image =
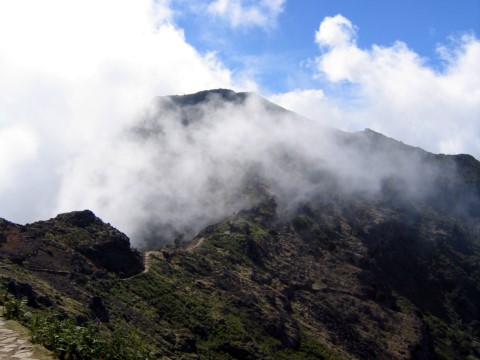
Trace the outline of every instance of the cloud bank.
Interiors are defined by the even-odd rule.
[[[129,0],[80,1],[46,0],[41,2],[30,0],[12,1],[0,1],[0,216],[19,222],[25,222],[53,215],[59,187],[71,164],[88,149],[100,148],[132,121],[140,110],[154,97],[162,94],[187,93],[220,86],[231,88],[254,87],[253,83],[236,77],[211,53],[201,54],[186,42],[182,31],[172,23],[167,1]],[[94,149],[92,160],[96,158]]]
[[[346,18],[341,15],[324,18],[315,35],[315,40],[322,52],[315,60],[318,80],[328,91],[302,89],[296,91],[270,96],[273,101],[313,119],[317,119],[334,127],[350,131],[362,130],[367,127],[427,150],[440,153],[469,153],[480,159],[480,77],[475,75],[480,72],[480,42],[474,35],[466,34],[438,47],[438,55],[445,63],[441,70],[432,69],[427,60],[422,58],[401,41],[389,46],[374,45],[368,49],[360,48],[357,44],[358,29]]]
[[[253,97],[238,109],[213,99],[199,109],[190,109],[200,120],[184,128],[176,108],[164,103],[150,107],[149,101],[157,95],[190,93],[211,88],[255,89],[257,85],[246,77],[231,71],[212,53],[200,53],[186,41],[182,30],[175,26],[168,1],[129,0],[82,1],[44,0],[0,1],[0,216],[21,223],[50,217],[59,212],[90,208],[98,215],[132,236],[137,245],[154,238],[170,239],[178,233],[194,231],[223,215],[237,211],[246,175],[254,171],[264,176],[277,191],[293,201],[300,201],[319,188],[318,179],[325,169],[341,176],[346,188],[375,192],[382,188],[382,180],[397,170],[410,174],[401,163],[393,169],[387,159],[362,159],[354,152],[339,152],[338,144],[329,143],[320,123],[349,130],[356,130],[368,127],[433,151],[474,153],[478,158],[479,89],[477,76],[480,41],[468,35],[447,46],[438,47],[446,66],[441,72],[430,69],[427,63],[401,42],[389,47],[359,48],[356,41],[358,29],[347,19],[340,16],[324,19],[314,39],[323,53],[315,61],[317,75],[326,89],[299,90],[273,96],[273,100],[312,118],[315,122],[274,115]],[[226,18],[234,26],[269,27],[283,9],[284,1],[241,2],[233,1],[211,1],[211,11]],[[139,122],[153,131],[147,136],[134,135]],[[365,172],[371,163],[377,164],[375,171]]]
[[[139,117],[136,124],[111,141],[86,152],[74,162],[62,182],[58,212],[88,207],[126,232],[138,247],[154,248],[185,235],[187,239],[208,225],[233,214],[257,200],[244,195],[252,179],[267,185],[276,195],[282,212],[288,212],[299,204],[321,194],[360,194],[368,198],[382,194],[387,183],[393,180],[402,185],[399,189],[403,196],[428,197],[437,172],[433,163],[425,162],[422,153],[398,150],[395,144],[381,147],[381,142],[372,142],[368,136],[362,135],[351,137],[280,109],[256,96],[232,95],[235,101],[227,101],[219,95],[223,91],[216,91],[199,104],[184,102],[181,106],[170,98],[159,98],[146,113]]]

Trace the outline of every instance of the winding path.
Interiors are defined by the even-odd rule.
[[[199,240],[192,244],[188,246],[187,246],[186,250],[190,252],[194,251],[195,249],[201,247],[205,239],[203,238],[205,237],[201,237]]]
[[[157,250],[155,251],[147,251],[143,253],[143,258],[144,270],[141,272],[132,276],[125,278],[121,279],[125,281],[126,281],[146,273],[150,270],[151,265],[152,261],[152,257],[164,258],[164,256],[162,252]],[[204,240],[204,237],[198,239],[185,247],[186,251],[191,252],[200,247],[201,247],[205,239]]]

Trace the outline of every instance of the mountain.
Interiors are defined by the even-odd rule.
[[[49,220],[23,225],[0,220],[0,280],[4,293],[28,298],[28,306],[17,317],[38,332],[42,330],[32,318],[54,314],[61,319],[71,317],[75,323],[86,326],[92,320],[97,332],[106,339],[116,339],[115,334],[133,332],[159,359],[480,359],[480,162],[468,155],[437,155],[409,146],[371,130],[349,133],[331,129],[322,129],[321,157],[305,158],[286,142],[275,147],[274,163],[281,171],[270,171],[269,165],[243,167],[242,185],[233,198],[239,204],[194,232],[176,233],[176,239],[165,245],[153,239],[167,226],[162,223],[151,232],[147,248],[142,252],[133,249],[125,235],[86,210],[63,214]],[[194,127],[207,116],[222,121],[213,114],[225,107],[232,117],[255,96],[255,110],[264,109],[275,118],[292,117],[301,125],[310,122],[257,96],[225,90],[214,90],[191,95],[157,98],[160,110],[132,130],[139,141],[158,140],[164,114],[176,113],[182,127]],[[80,344],[70,350],[81,358]],[[6,297],[5,304],[18,304],[17,300]],[[280,178],[285,171],[296,176]],[[65,358],[65,350],[58,350]]]

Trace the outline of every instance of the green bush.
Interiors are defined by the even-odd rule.
[[[153,359],[153,355],[141,341],[133,333],[116,332],[110,337],[104,336],[91,321],[84,326],[78,326],[72,318],[62,318],[57,315],[49,315],[41,314],[32,317],[29,323],[29,326],[32,342],[41,344],[55,353],[60,359],[71,360],[84,360],[91,359],[114,360],[133,360],[142,359],[146,360]]]
[[[23,318],[26,313],[27,298],[17,298],[9,294],[6,298],[3,304],[3,316],[7,319],[13,319],[23,321]]]
[[[32,342],[42,345],[53,352],[61,360],[90,360],[94,359],[111,360],[146,360],[155,359],[154,355],[140,339],[134,334],[120,330],[113,333],[102,333],[93,322],[89,322],[83,326],[79,326],[72,317],[44,312],[37,312],[33,314],[27,310],[27,298],[17,298],[11,295],[7,295],[3,303],[3,314],[5,318],[19,321],[28,327]]]

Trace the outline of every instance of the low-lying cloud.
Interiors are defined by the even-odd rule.
[[[151,107],[129,130],[77,158],[63,178],[58,211],[88,207],[129,234],[138,247],[156,247],[185,234],[193,235],[207,225],[231,215],[251,203],[244,193],[245,187],[254,176],[276,193],[281,209],[288,210],[316,195],[335,190],[347,195],[360,194],[368,197],[378,195],[384,190],[385,182],[392,179],[400,181],[406,196],[425,196],[431,184],[425,178],[427,164],[422,161],[423,152],[406,154],[389,146],[376,151],[367,137],[359,136],[354,146],[347,135],[285,111],[280,111],[257,95],[247,96],[244,101],[226,102],[216,91],[204,102],[195,105],[187,104],[180,106],[170,98],[159,98]],[[430,175],[436,175],[432,166]]]
[[[54,215],[59,185],[62,178],[79,156],[85,152],[102,146],[129,124],[151,99],[160,94],[188,93],[219,86],[231,88],[254,87],[253,83],[236,78],[232,72],[223,66],[213,53],[201,54],[186,42],[182,30],[174,26],[167,1],[137,0],[73,1],[51,0],[0,1],[0,216],[18,222],[28,222]]]
[[[275,96],[271,99],[316,120],[310,121],[274,111],[254,96],[241,105],[225,104],[214,98],[199,107],[183,109],[196,121],[187,126],[182,125],[183,116],[166,98],[151,106],[148,101],[161,94],[184,94],[211,88],[256,89],[255,82],[225,67],[214,53],[200,53],[186,41],[182,30],[175,26],[168,1],[86,0],[79,2],[22,0],[0,2],[0,217],[22,223],[51,217],[60,212],[88,208],[132,237],[135,244],[141,247],[144,241],[169,241],[178,234],[195,231],[244,205],[241,201],[246,177],[253,173],[262,177],[285,202],[284,207],[302,201],[325,185],[326,173],[334,174],[343,189],[374,194],[382,190],[382,181],[392,175],[413,173],[411,165],[399,163],[392,165],[388,157],[363,158],[353,150],[341,150],[341,144],[328,141],[333,130],[326,130],[320,123],[353,131],[369,127],[432,151],[472,153],[478,157],[479,89],[475,71],[478,67],[479,42],[474,36],[465,36],[453,45],[438,48],[446,63],[444,71],[434,72],[404,44],[361,50],[356,43],[357,29],[344,17],[326,18],[315,37],[324,54],[316,60],[318,75],[329,83],[354,84],[349,100],[320,89],[300,90]],[[283,0],[254,3],[234,1],[210,2],[221,10],[237,4],[243,15],[254,14],[262,6],[276,16],[283,11]],[[266,19],[246,16],[242,20],[261,27],[272,26]],[[413,193],[422,189],[415,178],[409,178],[407,186]],[[228,18],[231,12],[218,13]]]

